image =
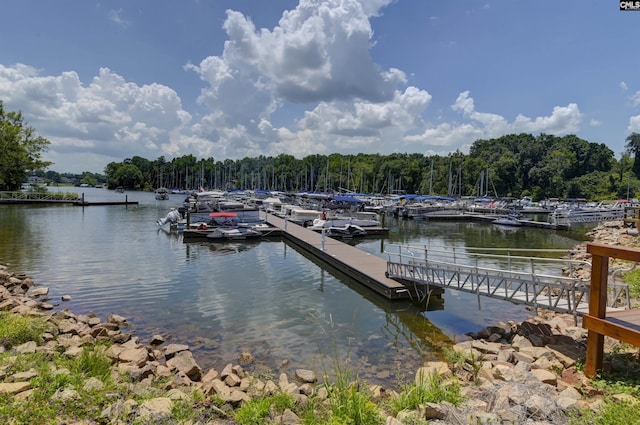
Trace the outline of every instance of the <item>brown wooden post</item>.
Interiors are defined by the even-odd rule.
[[[609,257],[593,254],[591,248],[591,244],[587,244],[587,252],[592,252],[592,268],[590,288],[589,315],[598,318],[605,318],[606,314],[607,288],[609,261]],[[586,360],[584,371],[585,375],[591,378],[595,377],[597,372],[602,369],[604,345],[604,335],[598,333],[592,330],[588,330]]]

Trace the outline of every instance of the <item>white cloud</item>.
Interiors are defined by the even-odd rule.
[[[113,22],[120,26],[125,27],[130,26],[131,22],[123,18],[123,9],[121,8],[117,10],[110,10],[108,13],[108,19]]]
[[[533,119],[520,114],[510,123],[503,117],[497,114],[476,112],[474,99],[470,97],[469,92],[465,91],[460,94],[451,108],[460,113],[472,122],[456,123],[444,123],[428,128],[420,134],[407,136],[403,140],[413,144],[439,147],[441,151],[447,146],[450,151],[460,146],[468,146],[478,139],[494,138],[511,133],[544,133],[562,135],[574,133],[579,130],[582,116],[577,105],[572,103],[564,107],[555,106],[551,115],[544,117],[537,117]]]
[[[104,67],[89,81],[83,83],[74,70],[49,77],[29,65],[0,66],[0,96],[7,109],[21,109],[27,121],[52,143],[47,158],[56,163],[52,168],[59,171],[102,171],[108,162],[118,162],[136,155],[151,159],[192,154],[201,158],[213,157],[218,160],[286,153],[299,157],[314,154],[346,153],[435,152],[446,154],[457,149],[467,149],[475,140],[519,132],[565,134],[578,131],[582,117],[578,105],[556,106],[549,115],[530,118],[519,114],[511,123],[501,115],[477,110],[469,91],[461,92],[450,109],[459,115],[451,122],[425,123],[423,117],[432,100],[432,95],[423,88],[408,86],[405,72],[396,68],[383,69],[371,59],[372,33],[369,18],[378,14],[389,1],[325,0],[301,0],[299,6],[283,14],[277,26],[272,29],[257,29],[250,19],[238,12],[228,11],[223,27],[228,36],[221,55],[206,57],[197,64],[185,64],[184,69],[199,76],[203,86],[198,101],[203,111],[196,120],[182,106],[182,100],[174,90],[162,84],[139,85]]]
[[[638,91],[629,97],[632,107],[636,107],[640,105],[640,91]]]
[[[636,115],[629,118],[629,124],[627,128],[627,133],[640,133],[640,115]]]
[[[62,158],[66,156],[81,158],[86,154],[102,155],[116,162],[135,155],[154,158],[153,154],[162,155],[163,146],[168,145],[191,119],[190,115],[182,109],[180,99],[171,88],[157,84],[139,86],[103,67],[89,85],[83,85],[75,72],[65,72],[58,76],[41,76],[34,68],[23,65],[8,67],[0,65],[0,98],[5,100],[5,108],[22,110],[24,119],[42,135],[51,141],[49,148],[52,157]],[[107,162],[103,159],[100,165],[88,164],[95,171],[102,171]],[[84,165],[80,159],[75,165]],[[64,164],[69,164],[70,160],[64,159]]]
[[[627,91],[628,90],[628,86],[627,86],[626,82],[622,81],[619,83],[619,87],[624,91]]]

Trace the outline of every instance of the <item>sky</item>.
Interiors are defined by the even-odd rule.
[[[53,162],[50,171],[103,173],[106,165],[137,156],[153,160],[163,156],[167,161],[185,155],[220,160],[286,154],[299,158],[314,154],[411,153],[447,155],[458,150],[466,154],[474,141],[516,133],[575,135],[590,142],[607,144],[619,159],[629,134],[640,131],[640,11],[622,11],[614,0],[484,0],[298,0],[24,0],[3,2],[0,17],[0,98],[6,111],[22,111],[24,121],[51,142],[42,159]]]

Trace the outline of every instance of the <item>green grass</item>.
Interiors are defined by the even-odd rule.
[[[407,384],[402,384],[400,388],[399,396],[391,400],[389,404],[390,409],[396,414],[403,410],[412,410],[427,402],[436,403],[446,401],[458,407],[464,401],[461,392],[461,388],[459,384],[455,382],[445,382],[443,376],[434,372],[432,374],[422,377],[420,384],[413,383]]]
[[[571,416],[568,425],[640,425],[640,417],[638,413],[640,409],[640,357],[636,349],[635,352],[629,350],[630,346],[621,344],[614,347],[610,352],[605,354],[605,359],[611,366],[610,371],[598,375],[591,383],[595,389],[599,390],[604,396],[604,401],[596,411],[589,409],[582,409]],[[638,400],[635,404],[614,399],[613,396],[618,394],[627,394]]]
[[[272,396],[260,397],[255,398],[245,403],[234,412],[234,419],[241,425],[259,425],[266,423],[266,419],[273,415],[280,415],[288,408],[290,409],[294,407],[293,397],[285,393],[279,393]]]
[[[636,298],[640,298],[640,269],[635,269],[628,272],[624,273],[623,277],[623,281],[629,285],[629,290],[631,297]]]
[[[44,319],[40,317],[17,315],[6,312],[0,312],[0,344],[5,346],[12,347],[31,341],[38,343],[42,343],[42,339],[41,335],[48,329],[48,325]]]
[[[629,403],[607,399],[600,407],[598,413],[591,410],[584,410],[578,415],[574,415],[569,421],[569,425],[582,425],[586,424],[593,425],[640,425],[640,418],[638,412],[640,405],[633,405]]]

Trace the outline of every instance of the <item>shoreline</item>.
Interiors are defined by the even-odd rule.
[[[596,409],[603,397],[575,366],[584,355],[586,330],[574,325],[572,315],[541,311],[521,323],[499,323],[480,330],[468,340],[454,345],[453,351],[465,359],[459,364],[452,362],[427,362],[415,372],[414,380],[433,372],[461,382],[467,401],[460,407],[444,405],[433,406],[433,419],[444,419],[462,414],[484,420],[509,420],[517,424],[524,417],[536,417],[540,423],[564,423],[561,418],[578,408]],[[13,347],[0,346],[0,354],[6,349],[19,354],[61,351],[67,356],[79,356],[85,344],[109,341],[110,346],[105,353],[112,362],[113,374],[143,385],[152,386],[161,381],[168,381],[164,388],[168,391],[179,391],[181,399],[197,390],[209,397],[221,398],[226,406],[220,415],[225,421],[233,409],[262,394],[274,394],[281,391],[294,395],[298,403],[307,403],[311,400],[327,400],[328,395],[316,375],[317,371],[298,369],[292,377],[282,372],[277,379],[261,379],[268,376],[250,375],[246,370],[254,359],[250,352],[243,352],[235,365],[230,363],[221,370],[213,368],[204,371],[196,362],[189,345],[168,343],[161,335],[155,335],[145,344],[135,335],[124,317],[112,314],[104,321],[93,315],[77,315],[65,309],[56,312],[48,297],[48,289],[40,286],[26,275],[12,274],[6,266],[0,266],[0,310],[20,315],[43,317],[55,330],[43,334],[43,343],[29,342]],[[602,224],[587,233],[594,241],[618,245],[632,246],[636,239],[624,232],[624,227],[613,222]],[[32,389],[28,381],[4,375],[0,385],[0,392],[15,398],[30,397]],[[167,406],[176,403],[163,395],[153,399],[164,407],[145,406],[143,402],[129,406],[137,417],[161,418],[167,415]],[[378,402],[395,396],[399,389],[370,385],[368,389]],[[116,401],[101,413],[109,421],[117,419],[122,406]],[[529,394],[515,401],[510,396],[514,393]],[[396,418],[388,416],[387,423],[398,423]],[[578,249],[587,243],[577,244]]]

